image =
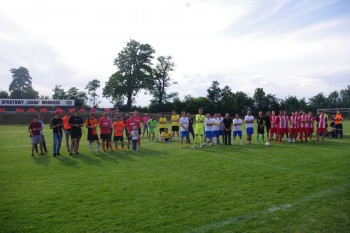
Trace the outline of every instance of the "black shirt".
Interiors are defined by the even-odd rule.
[[[53,118],[51,121],[50,125],[53,126],[55,126],[63,124],[63,120],[60,118]],[[63,134],[62,133],[62,126],[57,127],[53,128],[52,127],[53,133]]]
[[[79,116],[71,116],[68,122],[71,124],[76,124],[84,125],[83,124],[83,119]],[[81,132],[81,127],[74,126],[72,125],[71,127],[71,131],[74,132]]]
[[[265,116],[265,124],[267,128],[268,126],[268,129],[271,125],[270,117],[269,116]]]
[[[233,124],[233,120],[230,118],[224,118],[223,121],[224,126],[226,129],[230,129],[232,124]]]
[[[193,118],[191,117],[187,118],[189,119],[189,124],[188,129],[189,131],[193,131]]]

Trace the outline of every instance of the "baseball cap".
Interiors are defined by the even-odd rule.
[[[56,112],[55,110],[55,115],[58,115],[62,113],[60,112],[62,111],[58,110]]]
[[[40,114],[38,113],[36,113],[32,116],[36,118],[37,116],[38,118]]]

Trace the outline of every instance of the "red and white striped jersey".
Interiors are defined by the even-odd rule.
[[[325,129],[326,129],[327,119],[327,118],[324,114],[323,116],[321,115],[319,116],[318,117],[318,128]]]
[[[277,128],[277,116],[271,115],[270,118],[271,125],[270,128]]]
[[[290,116],[290,128],[293,129],[298,129],[300,127],[299,120],[299,116]]]
[[[314,124],[315,118],[313,117],[309,117],[309,128],[312,129],[314,128]]]

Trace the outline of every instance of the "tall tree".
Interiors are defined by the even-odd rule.
[[[134,40],[130,40],[123,49],[114,60],[114,65],[117,65],[118,71],[112,75],[103,90],[103,96],[110,98],[114,101],[124,100],[124,96],[127,101],[127,107],[130,111],[134,97],[143,89],[148,89],[152,80],[151,76],[152,70],[152,63],[153,55],[156,51],[148,44],[141,44]]]
[[[228,112],[232,115],[236,113],[237,110],[236,109],[234,103],[233,105],[235,98],[235,94],[232,92],[230,87],[226,85],[225,87],[221,89],[221,99],[218,112],[220,112],[224,114],[227,112]]]
[[[254,102],[254,111],[255,109],[254,113],[257,114],[259,110],[260,111],[266,112],[268,109],[266,96],[264,91],[263,88],[256,88],[253,96]]]
[[[219,86],[219,82],[217,81],[213,81],[211,86],[207,89],[207,98],[208,98],[211,105],[212,105],[212,109],[211,111],[217,112],[218,110],[218,106],[221,100],[222,96],[221,90]]]
[[[67,98],[67,94],[64,90],[61,85],[55,85],[54,89],[51,90],[55,93],[52,95],[52,99],[65,99]]]
[[[328,104],[328,108],[336,108],[340,106],[340,102],[341,102],[340,96],[338,91],[335,91],[331,92],[328,96],[327,100]]]
[[[177,84],[177,82],[172,81],[170,75],[170,71],[174,71],[174,67],[175,65],[171,60],[171,56],[161,56],[157,58],[157,62],[158,62],[153,70],[153,84],[149,89],[150,93],[154,96],[152,102],[156,103],[158,106],[158,111],[161,110],[161,107],[164,103],[177,96],[176,92],[171,93],[167,94],[167,89],[170,85],[175,84]]]
[[[96,91],[100,86],[100,81],[96,79],[93,80],[88,82],[87,86],[84,88],[88,90],[88,94],[90,97],[89,99],[92,104],[92,107],[97,107],[98,103],[97,99],[99,96],[96,92]]]
[[[79,91],[79,89],[75,87],[71,87],[67,92],[67,94],[66,96],[68,99],[75,100],[75,106],[82,107],[86,105],[86,102],[88,98],[86,95],[86,93],[82,91]]]
[[[309,99],[309,107],[313,110],[311,111],[316,112],[317,109],[323,108],[327,108],[327,99],[325,95],[324,96],[323,92],[322,92],[310,98]]]
[[[350,108],[350,85],[348,85],[346,89],[341,90],[340,93],[341,105],[339,105],[343,108]]]
[[[13,74],[12,75],[13,79],[9,86],[10,96],[10,98],[15,98],[22,99],[26,98],[30,99],[34,99],[39,98],[39,93],[33,89],[32,84],[32,78],[29,74],[29,72],[27,68],[23,67],[20,67],[17,69],[14,68],[9,71]]]

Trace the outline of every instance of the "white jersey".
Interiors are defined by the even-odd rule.
[[[220,121],[220,125],[219,129],[220,131],[224,129],[223,128],[222,123],[224,118],[222,117],[218,117],[219,121]]]
[[[188,117],[181,117],[179,121],[179,123],[181,127],[181,131],[188,131],[189,121]],[[185,127],[187,128],[184,128]]]
[[[242,120],[240,119],[235,119],[237,118],[233,119],[233,128],[234,126],[233,130],[234,131],[242,131],[242,126],[241,128]],[[235,127],[235,124],[239,124],[240,125],[236,125]]]
[[[212,131],[219,131],[220,129],[220,119],[218,118],[212,118],[213,126],[212,127]]]
[[[246,128],[253,128],[254,125],[254,116],[252,115],[248,116],[250,115],[246,115],[245,117],[245,121],[250,120],[252,120],[253,122],[253,123],[246,123]]]
[[[211,118],[206,118],[204,124],[205,131],[212,131],[212,127],[213,123]]]

